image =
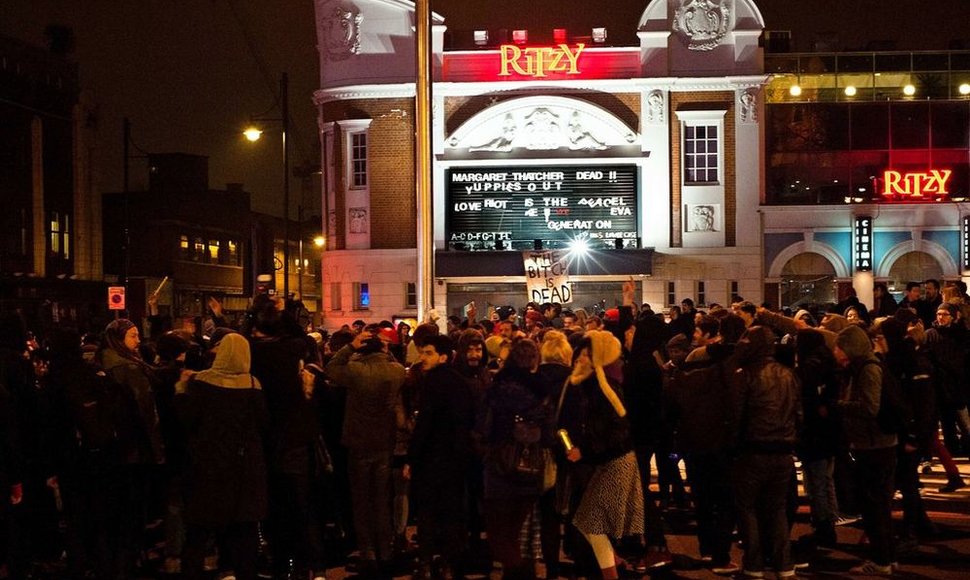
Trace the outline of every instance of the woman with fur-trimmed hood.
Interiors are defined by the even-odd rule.
[[[623,373],[620,342],[612,333],[605,331],[588,331],[576,352],[572,371],[566,389],[582,389],[586,400],[582,433],[569,433],[575,444],[567,453],[567,459],[574,462],[583,461],[595,467],[572,523],[586,538],[592,547],[604,579],[609,580],[618,578],[613,549],[609,539],[644,533],[644,510],[643,495],[627,412],[622,399]]]

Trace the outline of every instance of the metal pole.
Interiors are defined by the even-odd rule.
[[[130,181],[129,178],[130,170],[129,166],[130,152],[130,122],[128,118],[124,116],[123,121],[123,226],[123,257],[122,284],[125,288],[126,300],[130,298],[128,291],[130,260],[130,223],[129,200]]]
[[[298,276],[298,293],[301,300],[302,300],[303,296],[304,255],[303,250],[304,238],[302,217],[303,211],[303,207],[301,203],[298,207],[298,264],[297,268]]]
[[[280,83],[280,93],[282,128],[283,166],[283,203],[284,207],[283,216],[283,260],[284,264],[283,271],[284,278],[283,287],[284,300],[289,298],[289,183],[289,156],[288,143],[289,121],[288,90],[288,74],[283,72]]]
[[[433,268],[433,255],[434,251],[431,174],[432,168],[431,143],[431,102],[430,31],[430,0],[416,0],[416,69],[417,74],[416,91],[416,143],[417,233],[418,273],[417,285],[419,321],[423,321],[428,310],[434,307]]]

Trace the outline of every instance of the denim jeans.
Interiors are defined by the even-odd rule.
[[[811,508],[812,522],[817,525],[824,522],[834,522],[838,516],[838,506],[833,475],[834,471],[834,457],[809,460],[802,462],[805,489],[808,496]]]
[[[769,559],[773,570],[780,572],[793,570],[790,555],[789,528],[786,512],[786,504],[793,463],[791,453],[743,453],[735,459],[733,470],[733,480],[740,533],[745,545],[743,560],[744,570],[750,572],[763,572]]]

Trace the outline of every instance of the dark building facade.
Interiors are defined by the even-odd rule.
[[[41,331],[56,323],[74,325],[83,329],[99,327],[107,317],[106,286],[102,281],[100,221],[100,203],[94,192],[90,160],[96,126],[91,109],[81,96],[77,66],[63,55],[7,38],[0,38],[0,198],[3,206],[0,215],[0,310],[19,310],[31,328]]]

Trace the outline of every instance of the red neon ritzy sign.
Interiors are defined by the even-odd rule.
[[[501,45],[500,50],[501,61],[499,76],[511,76],[514,72],[522,76],[542,78],[546,77],[548,73],[563,73],[569,75],[577,75],[581,73],[578,67],[579,58],[585,47],[585,43],[578,43],[574,49],[565,44],[560,44],[555,47],[532,47],[523,49],[513,45]]]
[[[888,170],[884,172],[883,177],[884,188],[881,195],[888,197],[907,196],[912,198],[937,197],[949,195],[948,184],[952,171],[947,169],[939,170],[932,169],[925,172],[901,172]]]

